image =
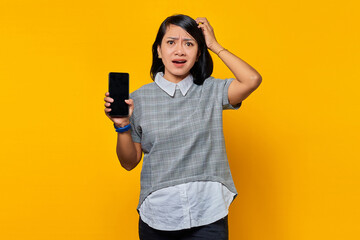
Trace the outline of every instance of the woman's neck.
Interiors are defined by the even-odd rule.
[[[163,78],[164,76],[164,80],[165,79],[169,81],[174,83],[178,83],[187,77],[190,73],[188,73],[182,76],[168,75],[164,74]]]

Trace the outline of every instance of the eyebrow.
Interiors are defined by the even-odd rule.
[[[171,39],[177,40],[180,38],[174,37],[168,37],[166,38]],[[191,41],[195,41],[193,39],[185,38],[182,40]]]

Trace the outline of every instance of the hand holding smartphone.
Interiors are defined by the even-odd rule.
[[[129,73],[111,72],[109,74],[109,92],[110,96],[109,97],[113,98],[114,102],[111,103],[111,110],[108,114],[112,117],[127,117],[129,114],[129,107],[125,100],[130,98],[129,97]]]

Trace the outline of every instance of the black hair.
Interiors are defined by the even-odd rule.
[[[173,15],[165,19],[160,26],[154,44],[153,42],[152,51],[153,59],[150,74],[153,81],[157,73],[165,71],[164,66],[162,59],[158,58],[157,46],[160,46],[163,38],[169,25],[171,24],[179,26],[191,35],[196,41],[198,45],[198,54],[200,54],[198,60],[194,65],[190,71],[193,77],[194,83],[198,85],[202,85],[206,78],[207,78],[212,74],[213,70],[213,62],[210,54],[207,47],[203,33],[201,28],[198,28],[198,25],[195,20],[190,17],[186,15],[179,14],[177,15]]]

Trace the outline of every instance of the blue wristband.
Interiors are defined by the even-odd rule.
[[[114,122],[114,126],[116,130],[116,132],[120,133],[128,131],[131,127],[131,124],[126,125],[125,127],[121,127],[121,128],[116,127],[115,123]]]

